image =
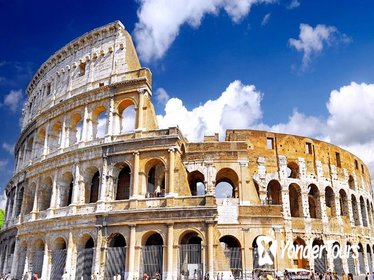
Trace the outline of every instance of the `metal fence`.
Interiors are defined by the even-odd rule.
[[[152,276],[156,275],[157,273],[160,274],[160,279],[162,279],[163,263],[163,246],[161,245],[147,245],[142,248],[142,264],[143,262],[142,270],[142,274],[146,273],[147,275]]]
[[[197,279],[199,275],[203,275],[203,267],[201,259],[201,245],[199,244],[183,244],[185,245],[180,245],[180,264],[179,268],[180,268],[179,274],[181,275],[181,279]]]
[[[239,247],[229,247],[224,250],[224,254],[227,259],[229,259],[230,265],[230,269],[235,279],[242,279],[242,255],[241,248]]]
[[[22,279],[23,274],[25,266],[26,256],[27,252],[26,250],[22,250],[19,252],[19,256],[18,260],[17,265],[16,279]]]
[[[321,256],[319,256],[320,252],[319,250],[318,255],[319,257],[314,259],[314,271],[318,273],[325,273],[327,270],[327,254],[326,250],[323,250]],[[321,248],[320,246],[319,248]]]
[[[76,272],[75,279],[84,280],[89,280],[91,279],[92,267],[93,263],[94,249],[92,248],[88,248],[86,249],[80,249],[78,252],[77,259]]]
[[[59,250],[53,250],[52,253],[52,260],[51,275],[51,279],[61,279],[64,272],[66,261],[67,252],[66,249],[61,249]]]
[[[40,250],[33,252],[32,265],[32,270],[33,274],[38,273],[39,279],[42,275],[43,262],[44,256],[44,251]]]
[[[108,247],[106,253],[105,275],[105,279],[112,280],[115,275],[119,274],[121,275],[121,279],[125,279],[125,271],[126,251],[126,247]]]

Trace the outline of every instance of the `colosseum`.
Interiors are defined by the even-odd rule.
[[[143,279],[144,273],[164,279],[199,279],[208,272],[211,278],[223,272],[223,279],[249,279],[256,268],[264,268],[282,271],[288,268],[306,268],[318,272],[327,270],[358,275],[374,270],[373,195],[369,170],[358,157],[332,144],[305,137],[254,130],[227,130],[223,141],[218,135],[205,136],[202,143],[190,143],[177,127],[159,129],[152,101],[152,75],[149,69],[141,67],[131,38],[121,22],[117,21],[91,31],[74,40],[52,55],[36,72],[26,90],[27,98],[23,112],[22,130],[15,147],[15,167],[13,176],[6,187],[7,200],[5,225],[0,232],[0,272],[16,279],[36,273],[43,279],[112,279],[120,274],[122,279]],[[271,254],[270,249],[259,249],[258,237],[267,237],[273,240],[291,242],[292,246],[311,244],[322,250],[318,258],[308,258],[299,253],[291,257],[282,255],[280,246]],[[267,252],[272,262],[261,264],[258,260]],[[333,255],[337,249],[349,251],[342,257]]]

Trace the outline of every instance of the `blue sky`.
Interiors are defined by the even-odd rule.
[[[374,128],[370,126],[374,120],[374,114],[371,109],[374,104],[374,1],[362,1],[244,0],[233,1],[221,0],[204,1],[190,0],[150,0],[74,1],[68,0],[63,3],[48,1],[0,1],[0,109],[1,113],[0,132],[0,190],[11,177],[13,163],[12,146],[16,141],[20,131],[19,124],[25,89],[31,77],[42,63],[57,50],[73,39],[92,29],[118,19],[133,36],[143,66],[149,67],[153,74],[154,102],[161,127],[172,125],[177,119],[181,128],[192,141],[201,139],[202,134],[217,131],[221,133],[227,128],[244,127],[286,132],[317,137],[340,145],[359,155],[370,167],[374,167]],[[185,119],[191,120],[189,125],[182,125]]]

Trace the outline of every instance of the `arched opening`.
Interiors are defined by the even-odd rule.
[[[52,258],[51,275],[51,279],[61,279],[63,275],[65,267],[67,252],[66,248],[67,248],[65,240],[63,238],[59,237],[54,242],[54,247],[52,251]]]
[[[356,226],[360,225],[360,223],[359,212],[356,198],[352,193],[351,198],[352,207],[354,222]]]
[[[334,269],[335,273],[336,271],[338,275],[342,275],[344,271],[343,269],[343,265],[341,257],[341,253],[340,244],[337,242],[335,242],[332,247],[332,254]]]
[[[360,274],[365,274],[366,272],[364,258],[364,252],[363,247],[361,243],[359,243],[358,246],[358,256],[359,266]]]
[[[216,179],[216,183],[215,194],[216,198],[237,198],[239,197],[238,190],[239,180],[237,175],[235,171],[229,168],[223,168],[217,172]]]
[[[52,190],[52,180],[49,176],[48,178],[44,179],[41,184],[39,188],[38,195],[38,207],[39,211],[42,211],[47,210],[50,206],[51,202]]]
[[[252,249],[253,269],[259,268],[263,268],[274,269],[275,257],[269,249],[268,252],[267,252],[271,258],[272,264],[267,263],[261,266],[259,264],[260,253],[263,253],[259,251],[259,245],[263,247],[263,244],[261,243],[261,239],[258,238],[261,236],[258,236],[253,240],[252,245]],[[273,244],[271,240],[268,244],[268,248],[270,249],[270,248]]]
[[[298,178],[299,176],[299,167],[297,163],[293,162],[289,162],[287,165],[287,174],[288,178]]]
[[[83,121],[83,119],[81,115],[77,113],[74,113],[71,120],[71,127],[69,133],[69,145],[72,145],[82,140]]]
[[[147,192],[146,197],[161,197],[165,196],[165,167],[163,163],[159,160],[152,160],[146,165],[148,165],[147,182]]]
[[[367,227],[368,225],[367,219],[366,210],[365,202],[362,196],[360,198],[360,206],[362,221],[364,227]]]
[[[116,200],[122,200],[129,199],[130,197],[130,187],[131,175],[131,171],[128,165],[127,165],[123,167],[119,174],[117,184]]]
[[[306,269],[307,268],[309,264],[307,259],[303,257],[303,254],[302,254],[306,245],[304,240],[299,237],[297,237],[295,241],[293,243],[297,257],[296,259],[293,259],[293,266],[296,268],[302,268]]]
[[[331,187],[327,186],[325,190],[325,199],[327,216],[330,218],[331,217],[335,217],[336,215],[335,197],[334,191],[333,191]]]
[[[22,279],[23,274],[25,266],[26,257],[27,251],[27,246],[26,242],[22,242],[20,248],[18,258],[17,266],[16,271],[16,279]]]
[[[91,279],[93,261],[94,247],[95,245],[93,240],[91,236],[89,235],[85,235],[82,239],[79,245],[77,255],[77,259],[76,272],[75,279]]]
[[[348,200],[346,192],[342,189],[339,191],[340,201],[341,216],[349,217],[349,213]]]
[[[301,191],[300,187],[296,184],[295,185],[294,183],[289,186],[289,193],[290,211],[291,217],[303,217]]]
[[[121,279],[125,279],[125,275],[126,249],[126,242],[124,237],[120,234],[113,234],[109,239],[108,243],[108,247],[106,252],[106,256],[105,275],[106,279],[111,279],[118,274],[121,274]]]
[[[24,194],[23,211],[24,214],[29,214],[33,209],[34,198],[35,196],[36,185],[37,184],[33,183],[28,186],[27,186],[26,190]]]
[[[146,273],[150,278],[155,277],[153,278],[160,277],[157,279],[162,279],[163,267],[163,246],[164,244],[161,235],[157,233],[153,233],[152,235],[148,237],[145,241],[145,246],[143,246],[142,250],[143,264],[142,269],[143,267],[143,274]]]
[[[96,203],[98,200],[99,195],[100,177],[100,173],[96,167],[89,167],[87,171],[87,179],[88,179],[86,183],[85,202],[88,203]]]
[[[179,268],[180,270],[180,274],[186,278],[184,279],[192,279],[195,273],[195,271],[201,275],[203,270],[202,255],[202,240],[196,232],[191,231],[184,234],[180,241],[180,247],[179,245],[180,255],[180,264]]]
[[[374,270],[372,260],[373,262],[372,255],[372,251],[370,246],[368,245],[367,244],[366,252],[368,264],[369,270],[371,272],[373,272]]]
[[[321,219],[320,199],[320,194],[317,186],[313,184],[309,185],[309,191],[308,196],[309,210],[310,218],[319,219]]]
[[[351,274],[356,275],[355,266],[355,264],[353,256],[353,251],[352,246],[350,242],[347,242],[346,247],[346,252],[348,256],[347,259],[348,269],[349,273],[353,273]]]
[[[21,210],[24,194],[24,188],[23,186],[19,188],[17,196],[16,205],[16,207],[15,214],[17,218],[21,212]]]
[[[107,125],[106,110],[107,109],[103,106],[98,106],[92,113],[93,138],[95,139],[97,138],[101,138],[105,137]]]
[[[43,263],[44,257],[44,242],[40,239],[35,242],[34,252],[32,260],[32,270],[33,274],[37,274],[39,277],[40,279],[43,275],[42,274]]]
[[[51,152],[55,151],[60,147],[61,141],[62,123],[59,121],[57,121],[51,128],[49,134],[48,140],[49,146],[49,151]]]
[[[44,128],[40,128],[38,131],[36,138],[35,149],[34,154],[36,158],[41,157],[39,156],[43,155],[44,149],[44,145],[46,133]]]
[[[232,275],[234,279],[242,279],[243,274],[242,263],[242,255],[240,242],[234,237],[232,236],[224,236],[219,239],[225,258],[223,266],[221,266],[225,271],[227,266],[230,269],[227,271],[231,272]]]
[[[309,213],[311,218],[314,218],[321,219],[320,199],[320,194],[318,188],[313,184],[312,183],[309,187],[308,199],[309,207]]]
[[[200,172],[196,170],[195,171],[188,173],[188,181],[191,194],[193,196],[205,195],[205,183],[204,185],[205,180],[204,175]]]
[[[60,202],[58,206],[60,207],[64,207],[70,205],[72,202],[73,185],[74,181],[73,176],[71,172],[67,172],[63,174],[59,183],[59,192]]]
[[[314,271],[320,274],[324,274],[327,270],[327,265],[328,267],[327,260],[327,251],[325,247],[324,248],[324,243],[323,241],[319,239],[315,239],[312,244],[313,248],[319,248],[316,250],[313,249],[313,257],[316,256],[316,258],[314,258]]]
[[[267,188],[267,201],[269,205],[281,205],[282,203],[282,197],[281,188],[282,190],[280,183],[276,180],[271,180],[268,185]]]
[[[118,109],[118,113],[120,117],[120,133],[123,134],[131,132],[133,132],[135,129],[136,114],[135,107],[132,101],[130,100],[124,100],[119,104]]]
[[[352,175],[350,175],[348,180],[348,184],[350,188],[350,189],[354,190],[355,188],[355,183],[354,179]]]
[[[373,224],[372,218],[372,214],[370,208],[370,203],[368,199],[367,198],[366,203],[367,215],[368,215],[367,219],[368,221],[368,226],[369,226]]]

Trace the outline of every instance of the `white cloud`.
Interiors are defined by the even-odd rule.
[[[302,66],[304,69],[308,67],[311,61],[311,58],[321,53],[323,49],[326,44],[331,44],[334,40],[334,36],[337,32],[336,27],[332,26],[327,26],[322,24],[318,24],[315,28],[307,24],[301,23],[299,29],[300,27],[299,39],[289,38],[289,45],[294,48],[298,51],[303,53]]]
[[[5,212],[7,198],[6,195],[5,190],[2,195],[1,193],[0,196],[0,209],[3,209]]]
[[[261,24],[263,26],[267,25],[269,21],[271,14],[272,13],[269,13],[264,16],[262,21]]]
[[[300,6],[300,2],[297,0],[292,0],[288,7],[286,8],[291,9],[292,9],[296,8]]]
[[[13,144],[9,144],[5,142],[3,143],[2,144],[2,148],[6,151],[12,155],[13,155],[14,151],[14,144],[12,145]]]
[[[12,90],[5,96],[3,104],[1,104],[1,106],[5,106],[9,108],[14,114],[20,106],[22,101],[22,90],[20,89],[18,90]]]
[[[180,99],[176,98],[172,98],[165,104],[165,114],[157,116],[160,127],[165,128],[178,125],[186,137],[191,141],[201,141],[204,135],[218,132],[223,137],[226,129],[233,128],[247,128],[257,123],[262,118],[262,113],[260,105],[262,94],[256,90],[253,85],[244,85],[239,81],[233,81],[217,99],[213,100],[209,100],[203,104],[189,111]]]
[[[223,0],[213,0],[209,1],[193,0],[175,0],[171,1],[163,0],[139,0],[140,6],[137,12],[138,17],[138,21],[135,25],[134,36],[138,51],[141,59],[147,62],[161,58],[169,48],[177,36],[182,25],[187,24],[195,28],[199,27],[204,16],[208,14],[217,15],[222,8],[230,17],[236,23],[248,14],[252,5],[258,3],[270,3],[275,0],[243,0],[239,1]]]
[[[162,104],[165,105],[169,99],[169,95],[168,94],[164,88],[158,88],[155,93],[155,97],[158,104]]]

